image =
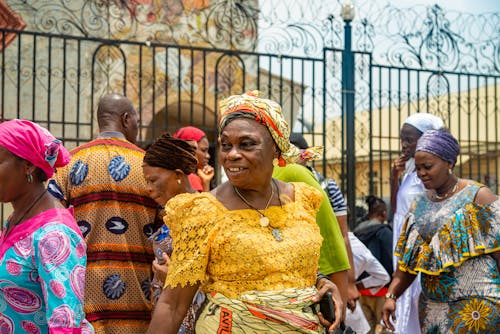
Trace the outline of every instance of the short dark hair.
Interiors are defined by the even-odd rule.
[[[382,212],[387,210],[387,206],[384,200],[378,197],[371,195],[370,195],[366,197],[365,201],[367,204],[369,209],[368,212],[368,217],[372,217],[381,214]]]

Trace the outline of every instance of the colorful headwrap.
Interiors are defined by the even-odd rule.
[[[416,152],[421,151],[430,153],[437,156],[443,160],[453,164],[455,164],[457,160],[460,150],[458,142],[448,131],[444,130],[429,130],[422,135],[419,139],[416,146]]]
[[[189,143],[182,139],[173,138],[169,133],[165,133],[155,141],[146,151],[143,161],[153,167],[160,167],[169,170],[181,169],[185,174],[190,174],[196,171],[197,160],[195,155],[196,150]]]
[[[294,145],[300,149],[300,159],[306,161],[316,160],[321,158],[323,153],[323,147],[319,146],[310,147],[307,141],[301,133],[291,132],[289,139],[291,144]]]
[[[35,166],[39,168],[45,173],[48,178],[51,178],[56,168],[65,166],[70,162],[71,156],[62,144],[60,140],[56,139],[48,130],[32,122],[25,120],[13,119],[15,120],[6,121],[0,124],[0,146],[4,147],[13,154],[32,163]]]
[[[442,119],[434,115],[426,113],[418,113],[410,116],[405,120],[403,124],[407,124],[411,125],[416,128],[423,133],[429,130],[438,130],[444,127],[444,123],[443,123]]]
[[[298,148],[291,144],[289,140],[290,130],[288,123],[284,119],[281,108],[279,104],[271,100],[259,97],[259,91],[249,91],[244,94],[231,96],[221,101],[219,105],[219,133],[233,119],[241,117],[252,119],[267,127],[274,141],[280,150],[279,165],[284,166],[288,163],[294,163],[300,158],[301,152]],[[322,156],[311,151],[310,158],[317,158]]]
[[[201,130],[195,127],[191,126],[186,126],[188,127],[184,127],[177,130],[172,137],[175,138],[183,140],[191,140],[197,142],[199,142],[202,138],[206,136],[206,134]]]

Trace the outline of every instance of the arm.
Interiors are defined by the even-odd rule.
[[[499,198],[496,194],[494,194],[489,188],[485,187],[481,187],[483,188],[480,188],[476,195],[476,197],[474,201],[479,204],[490,204],[500,199]],[[491,253],[491,255],[495,260],[497,264],[498,271],[500,272],[500,251],[496,251],[496,252]]]
[[[39,275],[39,280],[43,295],[42,299],[46,307],[46,320],[48,324],[48,333],[63,332],[73,333],[74,329],[86,327],[85,315],[83,311],[83,297],[85,293],[86,247],[84,240],[75,229],[79,229],[74,222],[74,229],[60,223],[56,225],[42,227],[39,234],[35,234],[33,239],[35,252],[33,262]],[[50,240],[56,237],[61,239],[60,245],[55,254]],[[57,320],[63,315],[75,321],[61,323]],[[53,261],[47,261],[47,254],[52,254]]]
[[[384,268],[376,258],[370,253],[371,256],[367,257],[367,261],[365,271],[370,275],[357,283],[357,286],[362,289],[369,289],[373,293],[377,292],[385,285],[390,281],[390,276]]]
[[[337,216],[337,220],[341,229],[342,234],[346,247],[349,261],[351,268],[347,272],[347,306],[353,312],[356,306],[356,301],[360,298],[360,294],[356,286],[356,282],[354,266],[353,255],[349,238],[348,234],[347,215]]]
[[[170,263],[170,257],[166,254],[168,253],[162,252],[163,263],[159,263],[157,258],[154,259],[152,263],[152,270],[156,277],[159,281],[164,283],[168,273],[168,267]]]
[[[348,277],[347,270],[329,274],[328,275],[331,281],[336,285],[340,292],[340,295],[342,299],[342,319],[345,319],[345,307],[347,299],[347,293]]]
[[[390,317],[393,321],[397,319],[395,319],[396,299],[409,287],[416,277],[417,276],[404,272],[400,271],[399,268],[395,272],[393,280],[388,290],[388,294],[391,294],[395,296],[395,298],[386,298],[383,307],[382,312],[382,316],[384,324],[390,330],[394,331],[395,329],[392,323],[389,319]]]
[[[200,169],[197,170],[197,174],[201,179],[203,187],[203,191],[208,192],[210,191],[210,183],[215,174],[213,166],[207,165]]]
[[[397,202],[397,194],[399,189],[400,183],[400,178],[405,169],[406,161],[409,160],[402,155],[393,162],[390,177],[390,191],[391,189],[390,198],[390,202],[392,214],[394,214],[396,210]]]
[[[352,249],[348,232],[349,231],[347,219],[347,208],[345,204],[344,198],[336,182],[332,179],[327,179],[325,190],[327,194],[333,210],[337,218],[346,247],[349,262],[351,267],[348,271],[347,305],[353,312],[356,306],[356,301],[360,298],[360,294],[356,286],[355,268]]]
[[[365,271],[369,276],[357,282],[357,286],[362,289],[371,289],[372,294],[376,292],[390,281],[390,276],[380,262],[376,259],[368,248],[358,239],[351,233],[348,234],[351,242],[351,246],[353,251],[355,271],[358,275]]]
[[[317,281],[318,292],[313,296],[312,301],[315,303],[319,303],[325,293],[328,291],[332,292],[332,298],[334,302],[335,308],[335,321],[331,324],[327,321],[326,321],[321,313],[317,313],[321,323],[328,328],[329,332],[333,332],[337,328],[341,325],[340,324],[344,307],[340,294],[339,290],[336,285],[332,282],[326,277],[320,277]]]
[[[488,188],[487,187],[483,187],[481,188],[480,188],[475,197],[474,202],[478,204],[483,204],[483,205],[492,203],[499,199],[499,197],[495,194]]]
[[[177,334],[179,327],[180,327],[199,285],[187,285],[184,287],[176,286],[174,289],[168,286],[163,289],[158,301],[148,329],[147,334]]]
[[[495,260],[497,264],[497,269],[500,273],[500,251],[497,251],[491,254],[491,255]]]

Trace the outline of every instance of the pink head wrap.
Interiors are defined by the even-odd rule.
[[[199,142],[202,138],[206,136],[206,134],[201,130],[195,127],[191,126],[189,126],[178,129],[176,133],[174,133],[173,138],[184,140],[191,140],[197,142]]]
[[[53,174],[56,167],[62,167],[68,164],[71,158],[69,152],[65,149],[60,140],[56,139],[48,130],[32,122],[25,120],[14,119],[0,123],[0,146],[4,147],[13,154],[32,163],[35,166],[39,168],[50,178]]]

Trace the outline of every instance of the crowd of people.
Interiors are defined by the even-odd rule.
[[[438,117],[424,113],[412,115],[403,123],[400,134],[402,152],[391,172],[391,208],[394,213],[392,228],[387,222],[391,212],[382,198],[367,196],[368,213],[351,233],[347,225],[348,209],[336,182],[318,173],[309,162],[322,157],[322,147],[310,147],[302,134],[291,133],[279,104],[251,91],[221,100],[218,112],[218,159],[228,181],[214,185],[215,169],[210,165],[209,140],[203,131],[190,125],[160,136],[145,150],[136,145],[140,119],[129,98],[118,94],[102,96],[97,109],[99,133],[96,139],[69,151],[49,131],[28,120],[11,120],[0,123],[0,200],[12,204],[13,210],[0,234],[0,327],[1,333],[97,333],[101,334],[284,333],[488,333],[500,326],[500,199],[481,183],[461,178],[453,171],[460,151],[458,143]]]

